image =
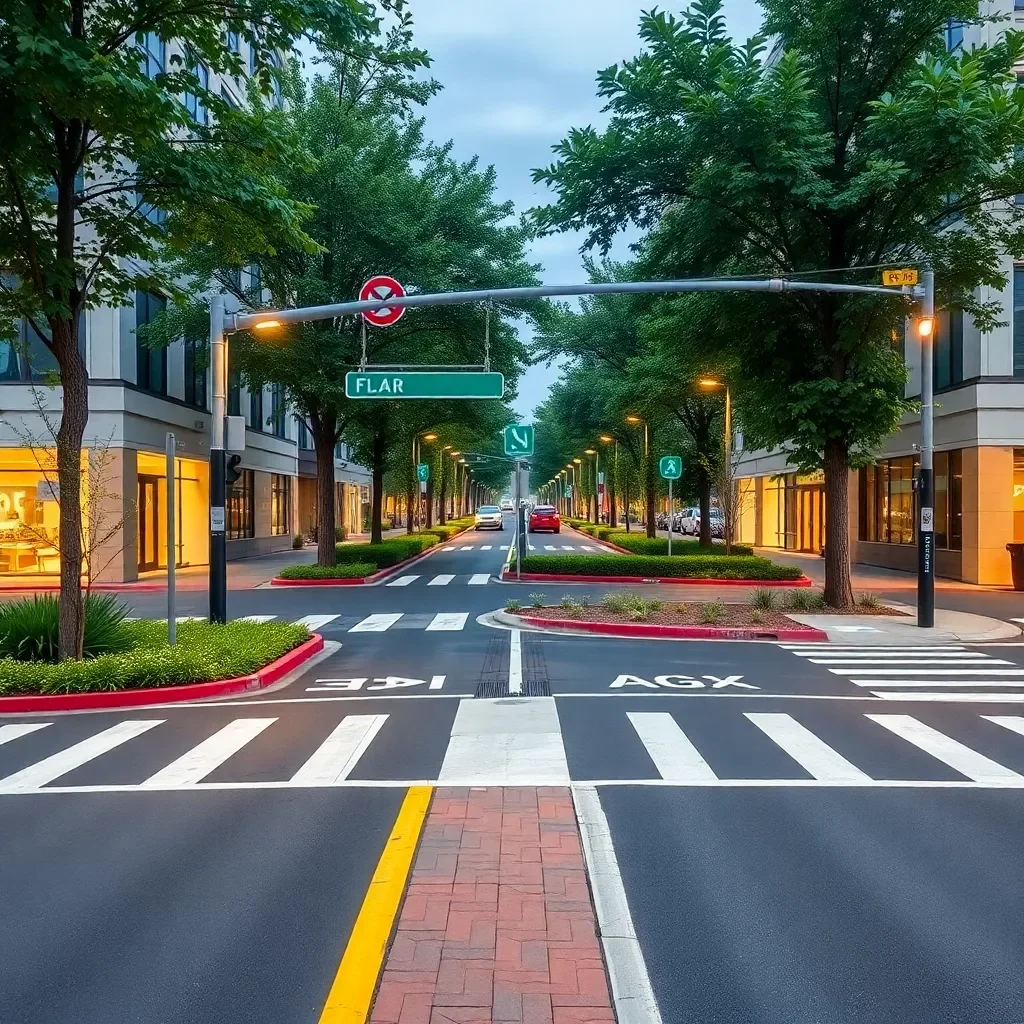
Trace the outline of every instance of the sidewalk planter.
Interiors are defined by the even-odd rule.
[[[770,627],[688,626],[675,626],[646,623],[621,623],[591,622],[575,619],[554,619],[525,615],[514,616],[523,624],[539,629],[553,629],[627,638],[762,640],[772,640],[802,642],[827,642],[829,638],[826,632],[813,627],[776,628]]]

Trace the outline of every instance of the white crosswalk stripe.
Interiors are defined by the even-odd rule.
[[[643,749],[650,763],[634,761],[636,775],[621,778],[595,779],[590,747],[594,733],[563,735],[553,699],[545,697],[540,703],[460,700],[444,750],[437,748],[426,765],[419,750],[406,761],[402,729],[421,735],[420,715],[345,714],[322,740],[283,726],[283,717],[237,717],[162,766],[144,760],[150,773],[143,782],[122,776],[132,771],[126,758],[100,759],[131,739],[140,758],[176,748],[174,730],[193,717],[156,720],[125,720],[69,744],[30,763],[31,736],[52,726],[65,727],[76,719],[0,725],[0,744],[10,744],[4,755],[23,757],[22,766],[0,781],[0,793],[81,792],[108,789],[142,791],[274,786],[318,787],[344,784],[389,721],[388,775],[370,775],[368,782],[440,780],[453,785],[486,784],[500,778],[511,784],[553,784],[556,779],[611,785],[631,781],[683,786],[822,786],[867,787],[978,786],[1024,789],[1024,715],[977,716],[1010,733],[995,760],[986,743],[998,744],[999,735],[975,733],[977,749],[916,717],[904,714],[857,714],[845,721],[841,735],[852,738],[858,729],[865,739],[877,727],[890,734],[882,768],[868,763],[879,739],[861,743],[857,764],[836,750],[794,713],[734,713],[756,727],[739,748],[733,741],[715,749],[717,731],[692,736],[667,712],[628,712],[608,723],[613,729],[601,738],[607,744],[631,734],[636,751]],[[776,747],[788,756],[791,766],[775,776],[745,777],[736,764],[749,768]],[[278,754],[289,742],[302,745],[284,763],[302,766],[275,774],[257,760],[258,753]],[[66,782],[68,774],[94,761],[99,784]],[[889,774],[900,744],[905,744],[911,777]],[[934,773],[922,775],[920,751],[933,759]],[[391,692],[410,696],[406,680],[397,678]],[[242,759],[235,756],[258,740],[261,744]],[[948,768],[962,778],[952,780]]]
[[[446,586],[454,580],[455,576],[454,574],[438,574],[426,584],[429,586]]]
[[[469,585],[483,585],[487,584],[490,578],[489,574],[485,573],[481,573],[477,574],[473,574],[470,578],[468,582]]]
[[[242,718],[233,721],[142,783],[145,788],[192,785],[199,782],[271,725],[279,719],[276,718]]]
[[[468,617],[468,613],[437,613],[426,627],[426,631],[461,631],[465,626]]]
[[[484,545],[481,547],[481,551],[489,551],[493,549],[493,545]]]
[[[404,575],[386,584],[389,587],[404,587],[409,585],[421,577],[417,574],[410,575]]]
[[[545,550],[549,551],[553,551],[557,550],[556,546],[552,545],[545,545]]]
[[[296,625],[303,625],[312,632],[319,630],[339,618],[339,614],[311,614],[294,620]]]
[[[465,545],[467,546],[463,546],[459,549],[462,551],[469,551],[473,550],[473,545]]]
[[[350,632],[383,632],[387,630],[402,618],[402,613],[377,613],[368,616],[351,627]]]
[[[444,552],[452,552],[456,550],[456,546],[446,546],[441,549]]]

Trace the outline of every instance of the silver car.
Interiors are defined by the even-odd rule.
[[[490,528],[503,530],[503,517],[501,509],[497,506],[482,506],[477,509],[475,516],[475,527],[480,529],[485,528]]]

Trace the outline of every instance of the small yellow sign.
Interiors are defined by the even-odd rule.
[[[886,286],[893,286],[916,285],[919,278],[917,269],[913,268],[906,268],[894,270],[884,270],[882,273],[882,283]]]

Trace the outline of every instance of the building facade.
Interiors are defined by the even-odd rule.
[[[205,349],[179,340],[160,350],[143,345],[135,332],[166,307],[164,296],[138,291],[131,306],[87,311],[80,325],[80,342],[89,378],[90,415],[83,449],[83,531],[91,578],[111,582],[132,581],[168,568],[166,438],[170,431],[175,437],[175,564],[185,568],[209,563],[209,456],[211,379]],[[54,386],[56,363],[43,341],[23,322],[16,337],[0,345],[0,575],[58,575],[58,508],[54,448],[62,401],[61,387]],[[229,414],[245,416],[247,429],[239,479],[228,488],[226,514],[228,558],[240,558],[290,548],[296,532],[308,535],[315,520],[315,468],[310,437],[288,407],[280,386],[250,392],[234,376],[229,383]],[[340,445],[334,461],[337,522],[350,534],[362,532],[365,508],[369,506],[370,473],[350,460],[348,450]],[[164,70],[179,47],[149,35],[139,40],[140,60],[151,77]],[[197,77],[229,102],[241,105],[245,96],[244,82],[219,77],[201,64],[196,67]],[[199,97],[185,96],[186,106],[198,121],[208,116]],[[229,42],[252,65],[245,40],[229,32]],[[253,288],[256,282],[250,273],[244,283]]]
[[[937,317],[934,344],[935,523],[938,574],[977,584],[1010,584],[1009,542],[1024,542],[1024,265],[1007,256],[1001,261],[1007,284],[1001,289],[981,288],[979,299],[1002,305],[1004,326],[983,334],[964,313],[942,313]],[[909,570],[916,569],[917,473],[919,464],[920,420],[916,414],[906,416],[870,466],[850,473],[850,544],[854,561]],[[740,510],[738,532],[741,541],[763,546],[818,553],[827,541],[822,475],[799,475],[779,452],[745,452],[739,463]],[[981,6],[1008,19],[991,26],[948,26],[946,41],[948,48],[995,42],[1008,23],[1024,29],[1024,11],[1005,1]],[[904,348],[908,377],[905,396],[916,399],[921,393],[920,342],[908,328]]]

